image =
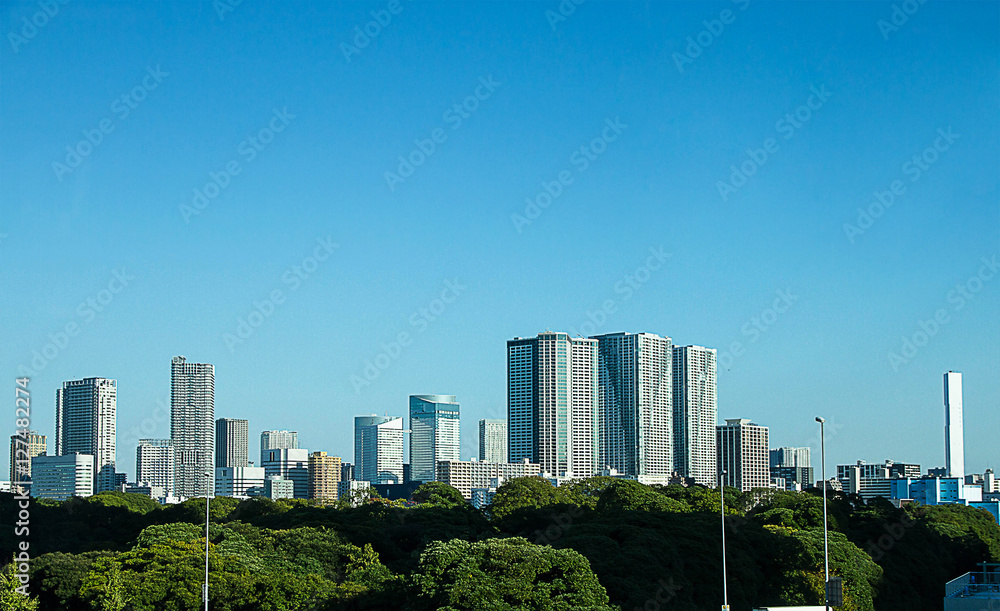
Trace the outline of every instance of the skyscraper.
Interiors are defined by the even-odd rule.
[[[56,392],[55,452],[57,456],[79,453],[93,456],[92,464],[94,469],[93,483],[95,492],[115,490],[116,424],[116,380],[101,378],[86,378],[81,380],[66,381]]]
[[[624,475],[633,476],[646,483],[668,483],[673,469],[673,441],[672,344],[670,338],[648,333],[614,333],[594,337],[598,342],[600,466],[614,468]]]
[[[214,463],[213,459],[215,422],[214,413],[214,366],[210,364],[187,363],[184,356],[175,356],[171,364],[171,435],[175,456],[175,495],[187,498],[209,496],[214,489]]]
[[[479,462],[504,463],[508,462],[507,440],[508,434],[506,420],[492,419],[481,419],[479,423]]]
[[[769,450],[769,464],[771,468],[784,467],[811,467],[811,451],[809,447],[782,447]]]
[[[561,478],[581,478],[595,475],[598,468],[598,375],[597,340],[586,338],[570,338],[566,332],[544,332],[533,338],[516,338],[507,342],[508,370],[508,413],[509,461],[518,463],[525,458],[540,465],[542,472]]]
[[[695,483],[713,487],[717,485],[717,462],[716,431],[717,421],[716,350],[699,346],[674,346],[672,370],[673,380],[673,408],[674,468],[681,476],[693,478]]]
[[[31,471],[31,458],[47,454],[47,438],[36,431],[27,431],[24,436],[18,435],[11,435],[10,462],[10,479],[12,490],[22,482],[22,486],[30,487]]]
[[[248,420],[221,418],[216,421],[215,444],[215,467],[248,467]]]
[[[814,471],[811,465],[811,451],[809,447],[784,447],[769,450],[769,466],[772,480],[778,479],[783,480],[785,490],[800,490],[812,486],[814,482]]]
[[[262,465],[269,449],[299,449],[298,432],[285,430],[270,430],[261,432],[260,441],[260,459]]]
[[[272,476],[280,476],[293,482],[294,498],[305,499],[309,498],[309,458],[307,449],[269,449],[263,463],[265,478]]]
[[[460,460],[460,438],[459,415],[460,407],[454,395],[410,395],[409,400],[410,424],[410,475],[411,481],[431,482],[436,480],[436,466],[438,460]]]
[[[327,452],[319,451],[310,454],[308,466],[309,474],[309,499],[328,501],[336,501],[338,497],[338,490],[341,473],[341,459],[337,456],[329,456]]]
[[[717,448],[720,471],[726,472],[722,476],[724,485],[737,488],[744,492],[757,488],[769,488],[770,480],[768,449],[768,428],[754,423],[747,419],[727,419],[726,424],[717,427]]]
[[[369,482],[373,484],[392,484],[403,483],[403,437],[404,433],[402,417],[383,417],[372,415],[355,416],[355,479]]]
[[[166,439],[141,439],[138,443],[136,454],[136,483],[163,488],[165,496],[172,496],[175,492],[175,472],[176,460],[172,440]]]
[[[962,386],[962,373],[950,371],[944,374],[945,435],[946,468],[949,477],[965,478],[964,453],[963,409]]]

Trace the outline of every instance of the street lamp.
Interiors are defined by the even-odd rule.
[[[828,484],[825,475],[825,419],[818,416],[814,419],[821,424],[821,469],[823,484],[823,510],[824,544],[825,577],[824,598],[824,608],[829,610],[829,559],[828,540],[827,517],[827,490]]]
[[[209,512],[210,496],[211,472],[205,472],[206,482],[206,514],[205,533],[206,537],[205,550],[205,581],[203,585],[203,598],[205,611],[208,611],[209,591],[209,562],[208,558],[209,550]]]
[[[725,546],[725,519],[724,496],[724,477],[727,472],[721,469],[719,481],[722,529],[722,551],[723,563],[722,561],[723,575],[724,601],[721,611],[729,611],[727,585],[726,557]]]

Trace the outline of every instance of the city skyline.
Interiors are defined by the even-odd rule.
[[[179,354],[218,367],[216,415],[249,419],[254,430],[298,429],[302,446],[350,455],[352,431],[343,422],[358,413],[403,413],[410,394],[442,392],[462,397],[462,439],[475,440],[477,421],[505,411],[504,344],[509,338],[558,329],[587,336],[621,331],[646,332],[718,349],[718,418],[750,417],[768,425],[775,444],[819,448],[815,414],[826,416],[830,462],[890,457],[943,466],[940,374],[963,371],[966,469],[996,466],[991,432],[1000,428],[998,232],[998,8],[995,3],[926,3],[898,30],[883,33],[876,24],[891,18],[893,4],[723,3],[584,4],[558,24],[533,4],[406,5],[371,45],[345,58],[342,47],[376,6],[316,3],[300,11],[244,2],[223,16],[200,4],[67,5],[30,41],[6,52],[4,70],[13,87],[3,95],[4,146],[0,151],[0,284],[0,329],[6,341],[0,367],[10,379],[29,371],[35,406],[31,426],[54,440],[52,396],[62,381],[92,377],[118,379],[118,464],[129,465],[137,439],[170,437],[168,357]],[[736,17],[708,47],[685,49],[725,7]],[[6,3],[3,10],[12,27],[37,13],[37,4]]]

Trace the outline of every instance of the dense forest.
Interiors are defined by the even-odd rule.
[[[718,608],[722,600],[722,533],[719,492],[702,487],[652,486],[600,476],[557,488],[537,477],[506,481],[485,512],[469,506],[455,489],[440,483],[423,484],[407,502],[374,497],[323,505],[307,501],[239,500],[221,497],[211,500],[209,537],[210,609],[224,611],[405,609],[410,610],[699,610]],[[137,494],[105,493],[63,502],[33,501],[30,510],[30,599],[17,593],[14,566],[8,562],[0,575],[0,604],[4,609],[180,611],[200,610],[205,557],[204,498],[165,507]],[[844,578],[845,611],[940,610],[945,583],[983,561],[1000,562],[1000,529],[988,512],[962,506],[911,506],[899,510],[881,499],[867,504],[857,497],[832,492],[829,502],[831,572]],[[822,499],[818,494],[763,490],[746,493],[725,489],[728,597],[734,611],[769,605],[821,604],[823,584]],[[1,494],[0,513],[4,525],[18,522],[13,495]],[[12,527],[1,530],[0,545],[8,561],[20,540]]]

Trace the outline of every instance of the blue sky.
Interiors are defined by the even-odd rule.
[[[476,420],[506,414],[505,340],[549,329],[598,332],[647,331],[730,353],[719,373],[719,419],[745,417],[770,427],[771,445],[819,445],[814,415],[828,417],[830,464],[890,458],[934,467],[943,463],[942,372],[964,372],[968,471],[1000,466],[995,434],[1000,426],[1000,281],[985,263],[1000,255],[998,9],[997,3],[916,3],[894,17],[892,3],[584,3],[559,20],[560,3],[271,3],[246,1],[222,13],[211,3],[68,3],[49,18],[37,2],[2,4],[0,131],[0,368],[12,388],[20,366],[32,369],[33,426],[52,436],[55,388],[65,380],[97,375],[118,379],[119,469],[133,474],[136,437],[168,437],[169,361],[174,354],[216,365],[216,416],[249,418],[253,456],[261,429],[298,429],[303,447],[352,458],[352,415],[372,412],[405,415],[408,394],[456,394],[463,408],[463,459],[477,452]],[[367,361],[386,365],[362,384]],[[13,400],[3,428],[14,432]]]

